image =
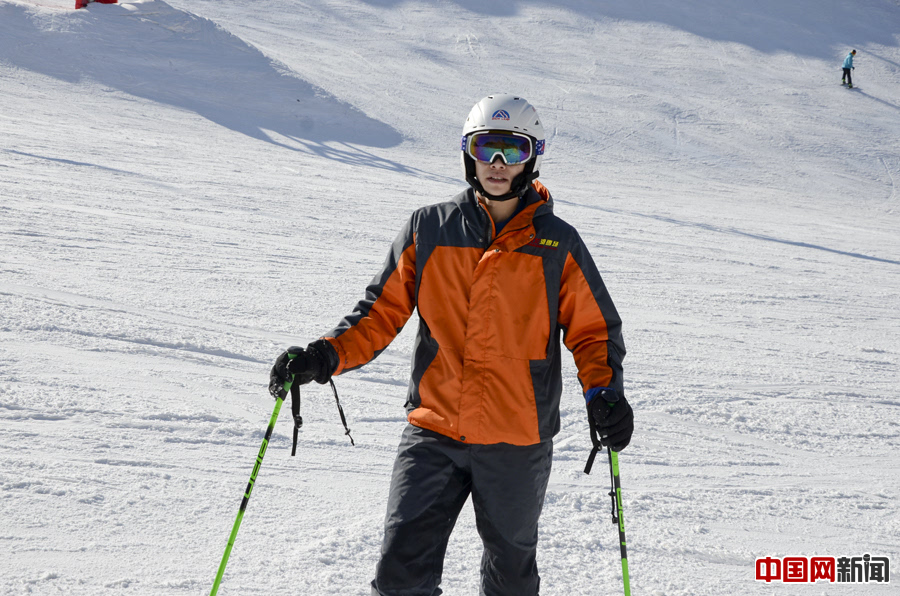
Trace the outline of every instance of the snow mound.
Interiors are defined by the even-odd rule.
[[[208,19],[174,7],[161,0],[142,0],[118,5],[89,5],[87,9],[62,13],[39,4],[11,4],[0,6],[3,33],[0,37],[0,58],[11,65],[71,82],[89,79],[115,90],[196,113],[220,125],[258,139],[273,140],[279,135],[291,139],[316,143],[334,141],[389,148],[402,140],[393,128],[366,115],[299,77],[296,73]],[[44,51],[33,51],[36,45]]]

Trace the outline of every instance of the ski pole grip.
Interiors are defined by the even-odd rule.
[[[285,381],[283,387],[285,394],[290,393],[292,400],[292,415],[294,423],[292,438],[292,447],[291,456],[295,456],[298,440],[299,430],[303,423],[300,413],[300,408],[301,402],[300,398],[299,387],[294,385],[294,375],[292,373],[289,380]],[[288,353],[289,360],[295,358],[296,355]]]
[[[289,380],[285,381],[283,388],[286,394],[290,392],[294,377],[292,373]],[[288,359],[291,360],[297,356],[288,352]]]

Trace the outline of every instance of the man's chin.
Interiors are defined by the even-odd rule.
[[[496,196],[501,196],[510,192],[510,185],[491,185],[483,184],[485,191],[491,195]]]

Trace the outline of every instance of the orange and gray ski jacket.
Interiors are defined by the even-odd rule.
[[[382,269],[352,313],[324,338],[335,348],[339,360],[335,375],[363,366],[387,347],[417,308],[420,320],[412,360],[412,371],[406,404],[409,423],[467,443],[530,445],[551,439],[560,429],[559,406],[562,389],[560,334],[567,348],[573,353],[583,391],[599,387],[613,387],[622,395],[622,360],[625,354],[620,319],[587,248],[574,228],[553,214],[553,201],[547,189],[536,181],[524,196],[525,206],[497,235],[490,215],[470,188],[448,202],[417,209],[397,237]]]

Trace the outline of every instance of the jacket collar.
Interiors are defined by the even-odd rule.
[[[530,188],[524,193],[525,206],[523,210],[512,219],[504,228],[504,232],[516,230],[532,226],[533,219],[553,212],[553,201],[549,191],[544,185],[537,181],[533,181]],[[474,191],[471,187],[456,197],[464,217],[473,230],[478,230],[481,241],[490,244],[493,240],[493,225],[487,211],[479,203]]]

